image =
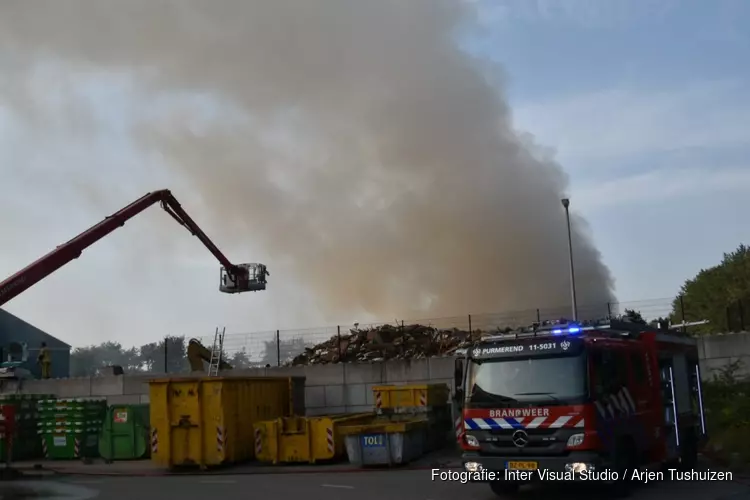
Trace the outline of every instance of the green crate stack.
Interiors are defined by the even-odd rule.
[[[38,433],[41,437],[41,443],[45,457],[52,459],[62,460],[88,457],[92,458],[98,455],[98,441],[107,407],[105,398],[76,398],[74,399],[53,399],[40,401],[38,405],[40,418],[38,422]]]
[[[10,404],[16,407],[16,427],[14,435],[12,460],[33,460],[43,457],[41,443],[37,436],[39,416],[38,403],[42,400],[47,400],[53,396],[50,395],[9,394],[0,396],[0,405]],[[4,435],[0,441],[0,460],[5,460],[6,446],[6,440]]]

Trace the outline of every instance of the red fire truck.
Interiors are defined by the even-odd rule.
[[[463,453],[462,460],[466,471],[477,480],[489,482],[493,491],[499,495],[515,491],[524,483],[547,478],[601,481],[614,486],[616,492],[627,494],[632,484],[632,474],[635,469],[673,463],[688,468],[695,463],[699,448],[707,438],[696,340],[683,333],[656,329],[637,323],[610,319],[598,322],[537,325],[508,334],[491,337],[471,346],[464,357],[456,359],[456,401],[463,423],[458,434]]]

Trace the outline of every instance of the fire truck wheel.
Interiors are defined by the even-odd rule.
[[[697,436],[693,434],[689,434],[685,437],[683,446],[681,451],[679,467],[685,470],[690,470],[694,468],[697,462],[698,448]]]
[[[637,465],[637,458],[635,444],[627,438],[620,442],[615,451],[614,462],[614,469],[620,477],[607,486],[613,498],[625,498],[630,496],[633,490],[634,483],[629,477],[625,477],[626,471],[632,471]]]
[[[490,483],[490,485],[492,492],[499,496],[506,496],[511,495],[517,493],[520,487],[519,483],[508,482],[502,481],[495,481]]]

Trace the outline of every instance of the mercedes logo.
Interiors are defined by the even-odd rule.
[[[518,430],[513,433],[512,437],[512,441],[516,447],[521,448],[527,445],[529,441],[529,437],[527,433],[523,430]]]

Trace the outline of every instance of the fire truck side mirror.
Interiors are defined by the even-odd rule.
[[[459,397],[459,393],[462,392],[463,382],[464,364],[463,359],[457,358],[454,362],[454,381],[455,393],[457,398]]]
[[[464,393],[462,388],[457,388],[454,394],[454,403],[457,408],[463,408]]]

